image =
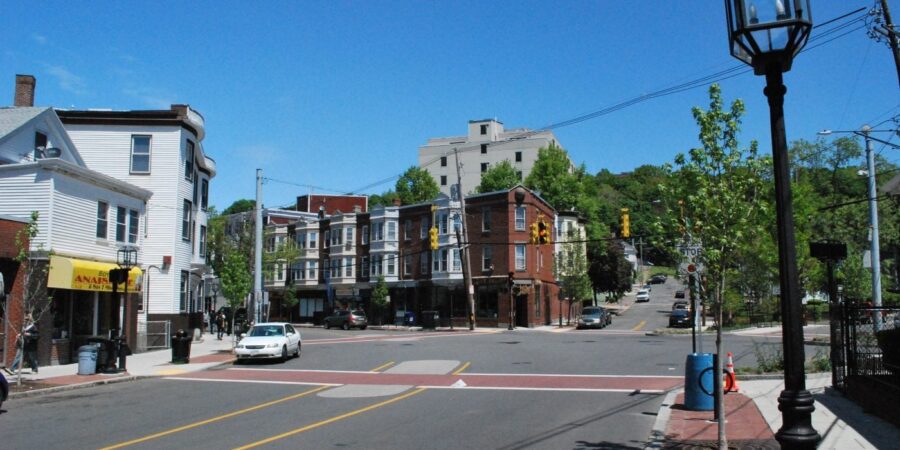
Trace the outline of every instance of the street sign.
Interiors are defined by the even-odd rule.
[[[703,272],[704,268],[703,264],[690,262],[684,262],[679,265],[679,273],[686,275],[690,275],[695,274],[699,272]]]
[[[692,245],[679,245],[677,248],[682,255],[687,258],[692,259],[699,257],[702,253],[702,246],[694,244]]]

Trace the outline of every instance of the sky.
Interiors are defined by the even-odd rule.
[[[265,206],[286,206],[305,193],[381,193],[392,188],[397,176],[417,163],[418,148],[430,138],[465,135],[468,120],[496,118],[508,128],[538,129],[603,110],[623,102],[743,65],[729,54],[723,1],[544,1],[215,1],[93,2],[5,0],[0,7],[0,93],[4,84],[12,105],[15,73],[37,76],[36,105],[80,109],[99,108],[119,110],[168,109],[171,104],[189,104],[206,118],[205,153],[217,161],[218,172],[210,187],[210,202],[221,210],[240,198],[255,198],[255,172],[258,167],[266,178],[263,193]],[[837,31],[825,32],[864,15],[860,13],[813,30],[808,49],[795,58],[792,70],[784,75],[787,140],[815,140],[820,129],[853,130],[867,123],[891,130],[900,111],[897,71],[888,47],[869,38],[863,19]],[[553,131],[574,162],[590,171],[626,172],[644,164],[661,165],[699,145],[697,127],[690,108],[708,106],[708,85],[652,99]],[[745,72],[719,82],[726,102],[741,98],[746,106],[740,143],[759,140],[761,152],[771,152],[768,107],[763,92],[765,78]],[[811,1],[813,22],[819,24],[878,2],[857,0]],[[900,150],[878,148],[889,161],[900,162]]]

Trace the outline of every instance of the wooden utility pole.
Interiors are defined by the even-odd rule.
[[[876,31],[886,36],[892,51],[898,78],[898,83],[900,83],[900,49],[898,49],[898,38],[896,33],[894,30],[887,0],[881,0],[882,10],[885,23],[884,24],[884,29],[875,28]]]
[[[469,251],[469,242],[467,230],[467,220],[464,195],[461,182],[461,167],[458,156],[458,150],[454,147],[454,154],[456,162],[457,176],[457,193],[460,203],[460,213],[462,232],[465,244],[459,243],[459,234],[457,234],[457,240],[462,256],[464,281],[467,300],[467,306],[469,329],[474,331],[475,327],[475,314],[474,289],[472,284],[471,275]],[[452,310],[451,312],[451,322],[452,320]]]

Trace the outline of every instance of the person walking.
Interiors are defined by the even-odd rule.
[[[225,328],[225,315],[221,310],[217,315],[215,320],[217,329],[217,339],[221,341]]]
[[[200,334],[208,330],[211,334],[212,331],[211,324],[211,319],[208,310],[204,310],[203,313],[203,329]]]
[[[25,359],[28,363],[33,373],[38,373],[37,351],[39,334],[38,329],[31,316],[30,315],[25,318],[27,324],[25,329],[24,342],[23,346]]]

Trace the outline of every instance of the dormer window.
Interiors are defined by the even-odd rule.
[[[34,145],[34,151],[35,149],[34,158],[36,160],[45,157],[44,151],[45,151],[47,147],[48,141],[47,135],[41,132],[35,132]]]

